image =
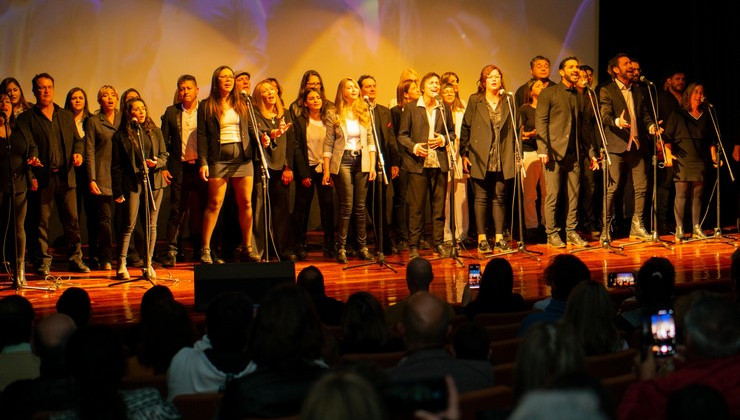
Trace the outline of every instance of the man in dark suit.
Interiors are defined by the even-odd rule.
[[[609,61],[609,67],[615,78],[599,91],[601,115],[607,140],[607,149],[610,153],[611,161],[609,168],[609,184],[607,189],[606,210],[607,226],[603,227],[601,242],[610,240],[610,226],[614,213],[614,196],[623,186],[627,171],[631,171],[634,190],[634,210],[630,231],[630,238],[647,239],[651,237],[644,227],[642,215],[644,209],[647,184],[645,161],[639,148],[643,146],[640,141],[643,130],[647,129],[650,134],[655,134],[656,126],[648,111],[640,89],[632,83],[633,69],[631,59],[625,54],[618,54]]]
[[[545,200],[545,221],[548,246],[558,248],[566,247],[559,234],[561,229],[556,220],[558,198],[561,186],[561,179],[564,175],[566,179],[568,206],[565,228],[566,232],[566,241],[570,244],[584,248],[589,244],[576,232],[581,153],[586,150],[591,162],[590,169],[594,170],[598,168],[593,145],[583,131],[589,127],[588,120],[594,116],[589,111],[584,95],[579,94],[576,87],[579,77],[579,65],[576,57],[567,57],[559,64],[560,83],[545,88],[540,95],[535,117],[535,124],[537,139],[537,152],[545,168],[546,195]]]
[[[530,70],[531,80],[539,80],[548,86],[554,85],[555,83],[549,79],[550,71],[550,60],[546,57],[537,54],[530,62]],[[529,81],[527,81],[516,90],[514,98],[517,109],[518,109],[525,103],[525,93],[526,87]]]
[[[392,123],[390,109],[376,102],[376,81],[372,75],[362,75],[358,79],[362,97],[367,97],[372,111],[375,124],[375,131],[384,160],[385,171],[389,182],[398,177],[400,173],[400,159],[398,151],[398,145]],[[386,213],[386,205],[379,209],[375,203],[377,196],[376,190],[378,181],[381,186],[382,204],[386,203],[387,184],[383,181],[382,176],[377,177],[375,187],[368,189],[368,209],[374,209],[376,228],[378,221],[382,221],[383,237],[383,253],[392,254],[392,245],[389,234],[390,230]],[[376,162],[381,165],[379,157]],[[377,172],[380,176],[380,168]],[[382,251],[377,248],[377,252]]]
[[[162,132],[169,156],[166,170],[162,171],[165,180],[170,186],[170,210],[167,227],[166,243],[168,248],[162,262],[165,267],[170,267],[175,265],[180,242],[178,238],[181,234],[181,229],[185,222],[191,194],[195,194],[200,210],[199,214],[192,214],[190,219],[202,220],[202,212],[206,205],[207,195],[207,184],[200,179],[198,162],[197,139],[198,85],[194,76],[186,74],[178,78],[177,85],[180,103],[168,107],[162,117]],[[201,248],[201,243],[193,243],[193,249],[197,250]],[[190,236],[199,236],[197,228]]]
[[[445,213],[445,197],[447,184],[448,160],[445,147],[454,139],[455,133],[450,108],[444,105],[436,99],[440,89],[439,76],[435,73],[427,73],[421,80],[422,95],[417,102],[407,104],[402,113],[398,141],[403,147],[402,157],[404,169],[408,172],[407,200],[409,208],[409,241],[410,247],[409,258],[412,259],[419,256],[419,245],[423,230],[422,221],[427,194],[431,194],[431,209],[435,252],[443,256],[447,254],[443,244]],[[450,138],[445,137],[449,133]]]
[[[31,196],[29,212],[36,213],[32,220],[37,222],[38,246],[34,257],[41,260],[37,267],[37,273],[43,276],[49,275],[52,259],[49,249],[48,231],[53,199],[61,213],[62,223],[68,249],[69,271],[85,273],[90,271],[82,260],[81,242],[77,208],[75,167],[79,167],[83,161],[84,144],[79,136],[72,114],[57,105],[53,102],[54,92],[54,79],[47,73],[40,73],[33,78],[33,92],[37,101],[34,107],[20,115],[17,121],[18,127],[28,142],[32,144],[29,162],[34,168],[34,175],[38,181],[39,191]]]

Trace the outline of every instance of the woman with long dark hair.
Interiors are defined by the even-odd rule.
[[[153,192],[153,205],[149,204],[149,214],[141,214],[143,222],[148,224],[149,237],[146,246],[147,263],[151,263],[157,236],[157,219],[166,183],[160,171],[165,167],[168,155],[162,134],[151,118],[145,103],[140,97],[127,101],[120,127],[113,138],[111,165],[112,190],[116,203],[123,204],[123,215],[124,227],[119,244],[119,256],[117,274],[118,279],[126,280],[130,278],[127,268],[126,255],[139,211],[139,207],[145,205],[145,200],[151,200],[144,184],[145,164],[149,174],[147,181]],[[156,278],[156,273],[150,265],[144,268],[149,278]]]
[[[708,112],[706,103],[703,99],[704,95],[704,85],[697,83],[691,83],[684,92],[680,106],[676,108],[667,121],[665,133],[665,145],[666,151],[665,166],[673,166],[673,170],[676,193],[674,209],[674,215],[676,223],[675,239],[679,242],[684,239],[683,215],[687,199],[691,201],[692,227],[692,237],[698,239],[706,239],[700,224],[703,187],[704,177],[710,156],[712,161],[717,165],[716,136]]]
[[[113,137],[121,122],[121,112],[116,108],[118,101],[116,89],[109,85],[104,85],[98,91],[97,98],[100,108],[99,112],[90,117],[86,126],[85,145],[85,160],[88,184],[86,188],[91,196],[90,201],[94,204],[85,208],[89,209],[88,218],[88,239],[91,260],[97,259],[100,269],[110,269],[112,260],[112,226],[113,198],[111,169]]]
[[[4,93],[8,95],[12,105],[12,111],[15,118],[23,112],[30,109],[32,105],[26,100],[19,82],[14,77],[7,77],[0,84],[0,93]]]
[[[224,200],[228,181],[232,183],[239,211],[238,216],[242,234],[244,256],[251,261],[259,261],[259,257],[253,250],[251,245],[252,233],[252,190],[254,182],[253,156],[254,140],[248,126],[246,103],[238,97],[239,93],[234,90],[234,72],[229,66],[220,66],[213,72],[209,96],[199,104],[197,129],[198,133],[198,156],[201,178],[208,183],[208,204],[204,213],[202,238],[203,242],[200,259],[203,264],[212,264],[211,239]]]
[[[294,154],[294,164],[296,180],[296,191],[293,215],[293,227],[296,237],[296,252],[299,259],[306,259],[306,236],[309,212],[315,189],[318,195],[324,241],[323,245],[324,257],[333,258],[335,253],[333,191],[332,185],[323,185],[322,180],[325,169],[323,165],[323,146],[327,130],[331,122],[328,118],[328,113],[329,106],[318,88],[307,88],[301,99],[300,113],[293,119],[296,142],[296,150]]]
[[[293,120],[295,120],[302,112],[302,110],[305,106],[305,99],[306,91],[310,89],[317,89],[323,102],[324,102],[327,108],[333,106],[332,102],[326,98],[325,89],[322,78],[316,70],[307,70],[302,77],[297,99],[289,105],[289,111]]]
[[[355,216],[358,247],[358,254],[361,259],[368,260],[373,259],[366,246],[366,201],[368,182],[376,178],[375,163],[376,148],[371,128],[368,106],[359,96],[360,88],[354,80],[346,78],[339,82],[335,102],[335,112],[330,114],[323,151],[324,171],[322,183],[329,186],[332,181],[336,188],[339,201],[339,219],[337,229],[337,262],[347,263],[345,247],[351,214]]]
[[[463,160],[463,166],[472,178],[475,197],[474,208],[478,238],[478,253],[492,253],[486,234],[486,213],[492,201],[495,235],[495,247],[504,250],[511,249],[503,236],[505,213],[505,199],[506,181],[514,177],[515,171],[514,140],[514,126],[505,98],[499,92],[505,89],[501,70],[497,66],[488,64],[481,70],[477,92],[470,97],[463,120],[460,142],[460,154]]]

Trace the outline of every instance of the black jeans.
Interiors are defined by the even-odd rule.
[[[409,237],[408,224],[408,209],[406,197],[408,185],[408,171],[401,169],[398,177],[392,180],[393,188],[394,192],[393,197],[393,225],[395,233],[395,239],[397,243],[403,241],[408,242]]]
[[[634,191],[634,208],[633,219],[637,217],[641,222],[645,204],[645,197],[647,189],[647,183],[644,158],[640,152],[636,150],[632,150],[621,153],[613,153],[610,155],[611,159],[611,164],[609,167],[609,184],[607,189],[606,210],[605,208],[607,221],[610,222],[614,214],[614,199],[617,191],[622,191],[624,186],[627,171],[631,171]]]
[[[546,232],[548,235],[557,234],[560,230],[556,219],[558,196],[559,198],[563,178],[565,179],[567,202],[567,209],[565,226],[566,232],[576,231],[577,225],[577,212],[579,193],[580,165],[574,153],[565,156],[563,160],[559,161],[549,161],[545,166],[546,195],[545,200],[545,220]]]
[[[339,202],[339,211],[337,227],[337,244],[340,249],[345,248],[350,219],[354,214],[358,246],[361,248],[366,246],[366,200],[368,184],[368,173],[361,170],[361,156],[352,157],[347,152],[343,156],[338,174],[331,174],[335,186]]]
[[[199,167],[197,163],[191,164],[184,162],[182,164],[182,171],[178,173],[171,173],[173,177],[171,185],[169,186],[170,194],[169,204],[170,209],[167,226],[166,241],[169,250],[178,251],[181,232],[188,214],[188,207],[191,195],[194,195],[198,202],[199,214],[191,214],[191,219],[202,220],[204,210],[207,204],[208,184],[200,179],[199,172]],[[196,250],[200,248],[200,244],[194,243],[192,247]]]
[[[676,226],[683,226],[683,220],[684,212],[689,190],[692,190],[691,199],[692,226],[700,224],[703,187],[703,182],[699,181],[694,181],[690,182],[686,181],[676,181],[675,184],[676,195],[675,197],[674,214]]]
[[[113,243],[112,228],[113,197],[105,195],[93,195],[91,193],[89,198],[91,205],[86,207],[88,220],[88,225],[93,225],[94,228],[88,230],[89,236],[89,256],[97,258],[100,263],[112,262]]]
[[[476,226],[479,226],[478,233],[481,234],[486,232],[486,222],[488,209],[492,207],[495,234],[503,234],[506,209],[506,183],[502,172],[492,172],[488,171],[484,179],[472,178],[474,191],[474,207]]]
[[[48,234],[51,215],[52,202],[56,202],[57,207],[62,223],[68,250],[68,259],[81,264],[83,255],[82,251],[77,207],[76,188],[67,184],[67,174],[65,170],[50,174],[48,186],[39,190],[38,194],[32,195],[34,201],[32,209],[38,210],[38,224],[37,228],[38,234],[38,249],[41,262],[45,264],[51,264],[53,258],[49,252],[49,239]]]
[[[421,173],[408,173],[407,200],[409,211],[409,244],[413,247],[418,247],[423,233],[423,218],[425,209],[424,205],[429,195],[431,197],[432,233],[434,245],[442,245],[444,238],[445,206],[445,197],[447,186],[447,173],[438,168],[424,168]]]
[[[322,185],[322,180],[323,174],[315,171],[317,165],[309,167],[311,183],[309,187],[304,186],[301,180],[295,180],[296,189],[293,216],[293,225],[296,243],[305,244],[306,240],[306,235],[309,218],[309,214],[315,190],[318,196],[322,228],[324,233],[324,247],[332,250],[334,242],[334,222],[333,189],[331,185]]]
[[[9,214],[12,210],[14,217],[12,224],[14,230],[14,234],[7,231],[2,232],[4,238],[9,239],[4,243],[9,248],[4,256],[9,262],[11,256],[15,254],[15,259],[21,267],[25,260],[26,236],[24,226],[27,210],[27,192],[15,193],[15,197],[11,200],[11,193],[2,193],[2,209],[0,212],[4,220],[8,220]],[[12,226],[2,223],[9,230]],[[15,238],[14,243],[10,238]]]

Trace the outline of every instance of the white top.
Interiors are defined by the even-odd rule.
[[[240,142],[240,125],[239,127],[240,120],[238,115],[234,109],[226,110],[220,119],[220,143],[223,144],[236,143]]]
[[[188,111],[181,104],[182,110],[181,138],[182,144],[182,148],[181,161],[188,161],[197,160],[198,156],[197,147],[197,111],[198,107],[197,103],[193,111]]]
[[[345,126],[347,138],[345,144],[345,151],[361,151],[361,143],[360,138],[361,134],[360,127],[358,119],[347,116],[345,119]]]
[[[314,166],[322,163],[323,149],[324,140],[326,135],[326,128],[323,122],[314,120],[309,118],[309,123],[307,127],[306,137],[308,153],[308,161],[310,166]]]

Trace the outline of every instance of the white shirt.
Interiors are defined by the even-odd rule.
[[[346,138],[345,145],[345,151],[361,151],[361,143],[360,139],[361,133],[360,127],[358,119],[347,116],[345,119]]]
[[[626,149],[630,151],[633,141],[639,150],[639,143],[637,129],[637,121],[635,107],[631,89],[619,80],[615,78],[617,85],[620,89],[626,103],[630,120],[629,122],[630,138]],[[619,117],[614,121],[619,125]]]
[[[322,163],[323,149],[324,140],[326,135],[326,128],[323,122],[314,120],[309,118],[309,122],[306,135],[308,153],[308,161],[310,166],[314,166]]]
[[[188,111],[181,103],[182,113],[181,133],[182,148],[181,161],[188,161],[197,160],[198,156],[197,147],[197,111],[198,107],[197,102],[193,111]]]
[[[240,120],[238,115],[234,109],[229,109],[220,117],[220,143],[223,144],[237,143],[241,141],[240,136]]]
[[[435,130],[437,107],[431,108],[432,109],[427,108],[423,96],[417,100],[417,106],[424,107],[426,112],[428,122],[429,130],[427,138],[430,139],[437,137]],[[428,148],[429,153],[425,159],[423,167],[428,168],[438,168],[441,166],[435,149]]]

